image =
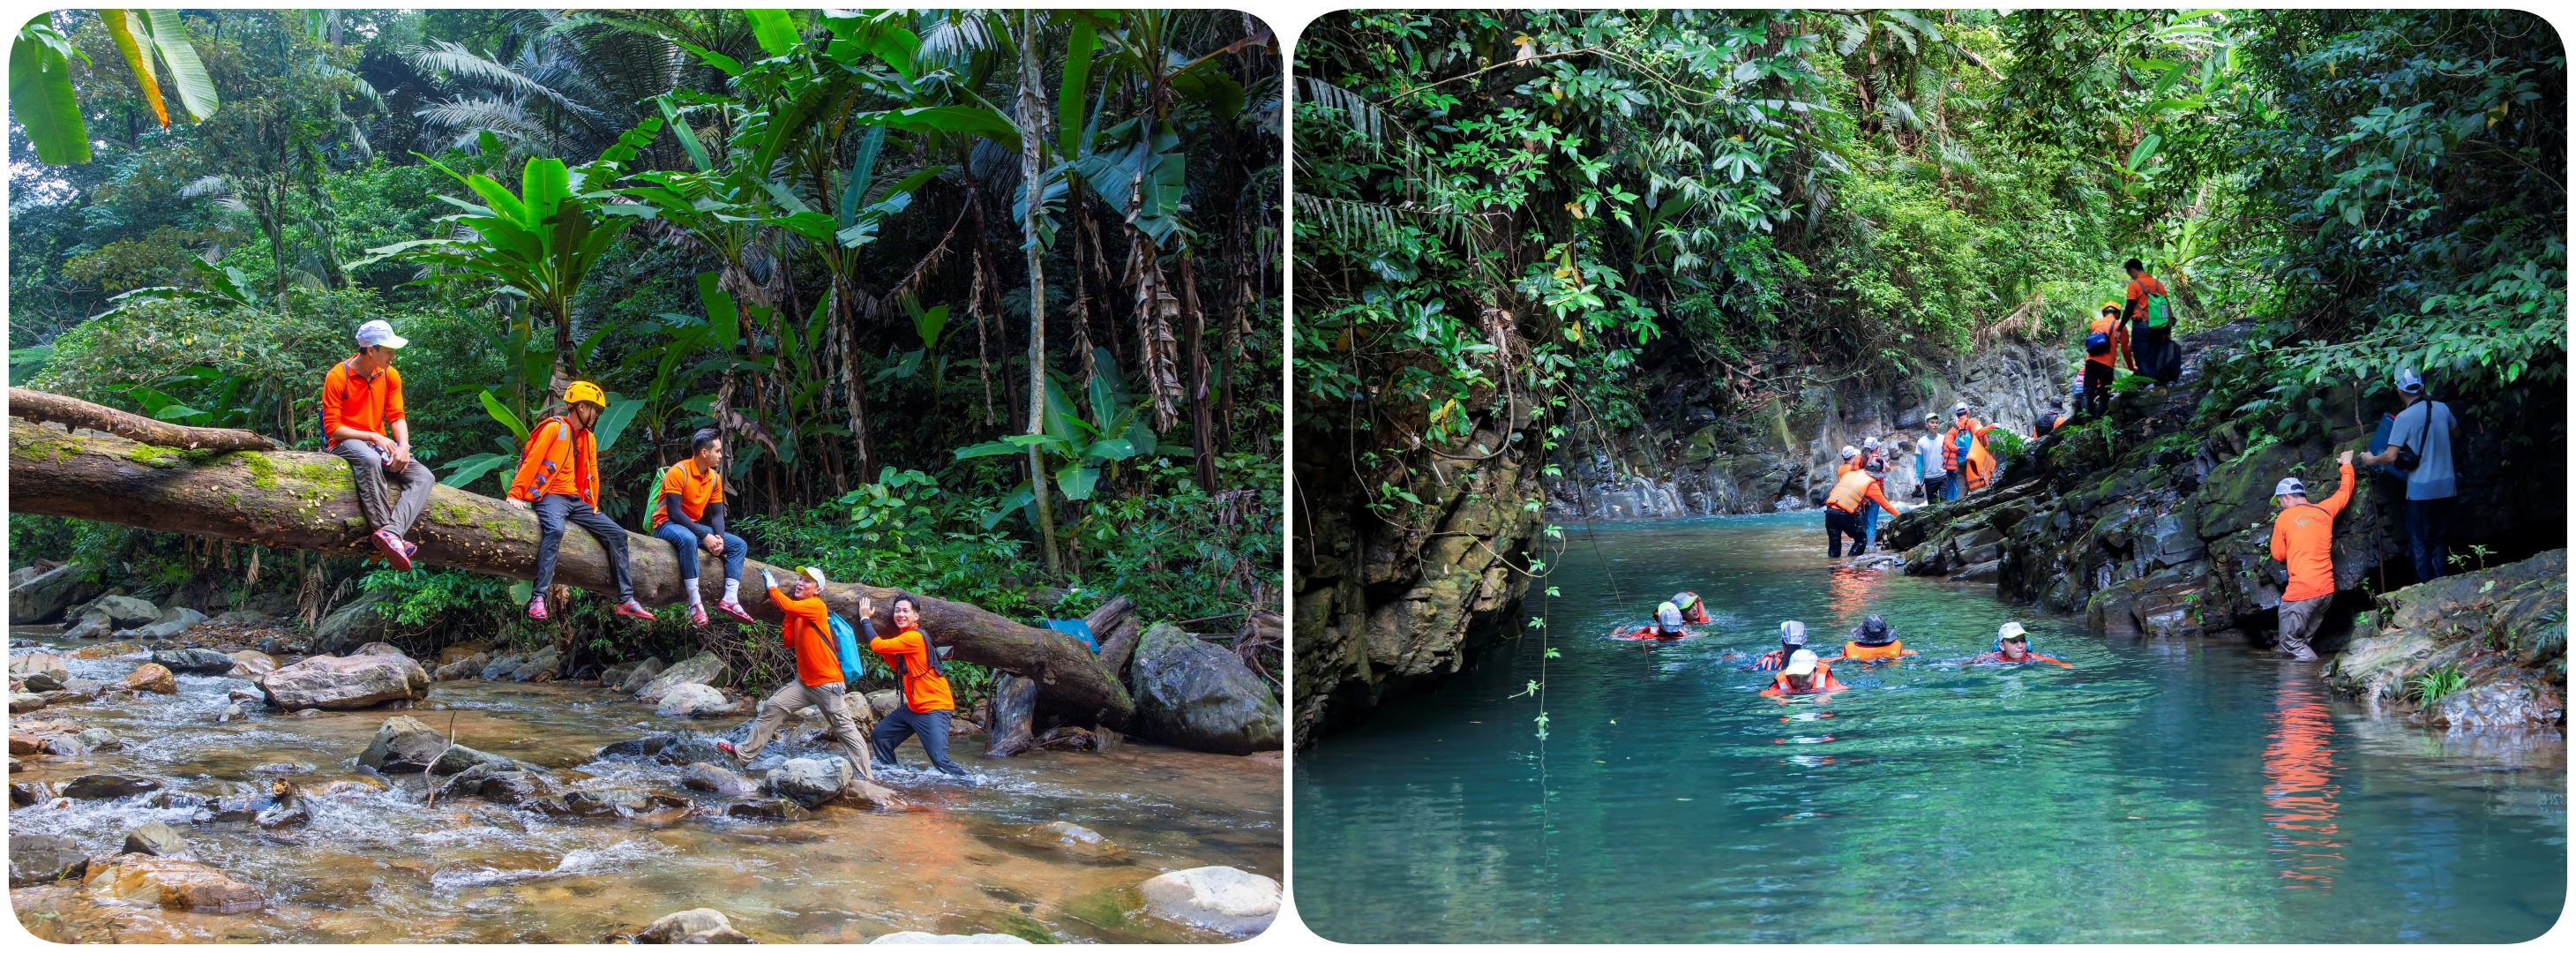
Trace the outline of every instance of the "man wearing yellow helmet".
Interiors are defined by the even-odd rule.
[[[2090,416],[2107,412],[2111,387],[2117,372],[2116,360],[2124,361],[2134,367],[2135,361],[2126,322],[2121,319],[2120,305],[2106,301],[2089,325],[2081,383],[2082,411]]]
[[[566,521],[575,522],[596,538],[607,553],[619,600],[614,613],[646,620],[655,616],[634,599],[624,528],[597,511],[599,471],[593,426],[605,408],[605,397],[599,386],[587,381],[574,381],[564,393],[565,412],[545,417],[532,429],[506,499],[512,506],[535,510],[541,529],[537,568],[528,616],[539,621],[549,617],[544,597],[550,587]]]

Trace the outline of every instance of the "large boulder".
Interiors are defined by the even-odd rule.
[[[315,655],[336,654],[370,642],[382,640],[391,630],[391,622],[376,611],[383,594],[378,592],[370,591],[324,616],[315,627],[309,651]]]
[[[703,718],[735,714],[739,712],[738,706],[726,699],[720,691],[702,684],[684,684],[674,686],[662,696],[655,710],[656,715]]]
[[[230,654],[235,666],[223,673],[235,677],[252,678],[272,672],[279,667],[277,661],[266,653],[255,650],[242,650]]]
[[[116,630],[136,629],[159,621],[161,611],[150,602],[129,596],[111,595],[92,602],[85,613],[98,613],[105,617],[110,628]]]
[[[9,624],[24,625],[48,623],[60,619],[82,585],[83,567],[75,562],[37,573],[22,581],[14,581],[7,597]]]
[[[1181,924],[1246,937],[1264,931],[1276,916],[1281,902],[1281,887],[1276,880],[1230,867],[1209,866],[1169,872],[1145,881],[1138,889],[1145,899],[1145,911],[1156,917]]]
[[[1266,684],[1228,650],[1203,642],[1170,623],[1157,623],[1142,636],[1135,652],[1132,674],[1138,730],[1150,738],[1190,749],[1240,755],[1281,747],[1280,705]]]
[[[359,756],[358,763],[381,773],[421,772],[438,759],[448,746],[447,739],[428,725],[411,716],[395,716],[385,720],[367,748]]]
[[[551,645],[542,649],[523,663],[510,674],[511,680],[525,682],[553,672],[562,662],[561,653]]]
[[[137,853],[165,857],[176,857],[188,852],[189,846],[178,830],[163,822],[152,822],[140,826],[128,832],[124,840],[122,853]]]
[[[867,779],[854,776],[844,783],[839,793],[830,803],[856,808],[875,810],[897,810],[906,806],[906,802],[892,790]]]
[[[751,782],[730,770],[708,761],[688,764],[682,771],[681,784],[687,789],[709,792],[726,799],[741,798],[754,793],[755,787]]]
[[[649,680],[636,694],[639,700],[649,703],[657,702],[674,687],[685,684],[707,685],[719,680],[727,673],[728,667],[722,659],[711,653],[701,652],[663,671]]]
[[[816,758],[797,758],[788,760],[781,768],[771,774],[769,780],[775,794],[793,799],[803,806],[810,808],[839,796],[845,785],[856,772],[847,760],[834,756]]]
[[[174,673],[168,668],[158,663],[145,663],[134,670],[119,684],[120,688],[141,692],[175,695],[177,691]]]
[[[2563,721],[2566,695],[2563,671],[2555,668],[2566,650],[2566,550],[2552,550],[2523,561],[2421,583],[2378,596],[2376,611],[2356,618],[2355,636],[2327,670],[2327,683],[2346,693],[2400,705],[2419,704],[2421,720],[2456,727],[2551,726]],[[2458,688],[2425,704],[2419,690],[2434,677],[2458,674]]]
[[[11,888],[49,884],[67,878],[83,877],[89,865],[89,859],[76,840],[68,836],[14,833],[7,838]]]
[[[49,652],[37,651],[11,658],[8,668],[8,675],[23,682],[25,689],[41,692],[60,690],[70,677],[66,665],[60,657]]]
[[[216,650],[199,648],[185,648],[181,649],[155,651],[152,655],[153,661],[178,673],[201,675],[219,675],[226,674],[239,663],[233,656]]]
[[[648,658],[627,671],[613,686],[604,684],[605,687],[613,687],[622,692],[633,694],[639,692],[664,670],[664,664],[657,658]]]
[[[80,614],[77,620],[67,628],[64,634],[67,639],[91,639],[105,637],[114,631],[110,617],[104,613],[96,611],[88,611]]]
[[[94,896],[199,913],[223,914],[258,910],[265,901],[258,888],[235,879],[208,864],[128,852],[104,864],[92,865],[85,879],[86,890]]]
[[[207,617],[196,609],[178,606],[173,606],[161,612],[153,623],[139,628],[133,633],[133,637],[150,640],[171,638],[205,621]]]
[[[356,709],[397,701],[416,701],[426,697],[430,681],[428,673],[410,658],[400,655],[367,654],[344,657],[316,655],[260,676],[256,681],[269,703],[282,711],[309,709]]]
[[[92,774],[77,777],[65,783],[59,791],[61,796],[77,800],[105,800],[144,794],[158,789],[162,786],[160,782],[152,778],[113,774]]]

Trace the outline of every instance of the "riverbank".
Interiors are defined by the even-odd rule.
[[[66,852],[102,869],[118,864],[129,832],[158,821],[185,841],[180,854],[255,892],[255,907],[226,914],[112,900],[114,876],[23,885],[13,866],[12,904],[29,930],[54,941],[307,942],[595,942],[633,934],[669,914],[704,907],[724,913],[732,930],[764,942],[863,942],[890,933],[1005,934],[1040,942],[1204,942],[1237,936],[1242,924],[1195,925],[1141,889],[1158,875],[1224,866],[1275,880],[1281,876],[1281,771],[1277,758],[1206,754],[1129,741],[1105,751],[1034,751],[1009,759],[983,758],[980,735],[958,736],[955,754],[980,780],[970,788],[919,770],[881,771],[899,806],[820,802],[746,818],[732,805],[779,801],[760,776],[790,759],[822,754],[811,718],[795,723],[738,778],[764,790],[698,790],[688,778],[707,766],[610,747],[666,731],[740,737],[742,715],[700,719],[665,714],[597,683],[471,680],[430,682],[411,707],[281,713],[238,696],[261,694],[240,677],[173,673],[168,694],[113,689],[151,661],[142,648],[66,640],[50,627],[13,629],[13,656],[58,655],[66,677],[107,687],[90,701],[68,699],[12,718],[12,856],[24,837],[69,837]],[[361,756],[388,721],[407,717],[484,754],[522,763],[585,811],[559,812],[485,791],[443,793],[431,805],[424,775],[363,766]],[[291,785],[304,819],[267,826],[230,809],[277,807],[277,784]],[[98,775],[135,779],[131,792],[70,783]],[[61,754],[19,749],[65,736],[84,739]],[[900,751],[909,768],[924,764],[916,744]],[[38,723],[76,729],[37,736]]]

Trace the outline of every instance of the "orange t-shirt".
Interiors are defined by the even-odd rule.
[[[2127,288],[2123,317],[2142,326],[2147,319],[2147,297],[2160,296],[2168,293],[2160,281],[2150,274],[2142,273],[2132,279]]]
[[[718,471],[710,469],[701,472],[694,458],[673,465],[667,469],[652,502],[650,526],[657,529],[669,520],[662,502],[663,496],[675,494],[680,497],[681,509],[690,520],[704,522],[709,506],[722,499],[722,474]]]
[[[400,375],[391,365],[372,377],[358,375],[353,367],[358,359],[354,356],[335,365],[326,373],[319,400],[323,436],[327,443],[332,432],[344,425],[391,436],[387,431],[391,422],[405,419]]]
[[[955,709],[951,686],[944,676],[931,670],[928,663],[928,653],[932,650],[924,634],[915,628],[902,630],[892,637],[871,639],[868,646],[881,655],[889,667],[901,674],[901,690],[910,710],[916,713]]]
[[[795,655],[800,683],[810,687],[844,682],[840,663],[829,641],[828,609],[821,598],[797,599],[772,586],[768,591],[769,600],[783,612],[782,641]]]
[[[2277,515],[2271,538],[2271,555],[2288,567],[2289,579],[2280,599],[2284,602],[2302,601],[2332,594],[2336,589],[2332,564],[2333,521],[2350,500],[2355,482],[2353,468],[2349,463],[2340,465],[2340,487],[2325,501],[2290,506]]]

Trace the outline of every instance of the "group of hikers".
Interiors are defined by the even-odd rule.
[[[920,628],[920,600],[897,593],[889,606],[896,633],[879,637],[870,597],[859,600],[859,623],[868,647],[897,675],[903,701],[864,739],[844,707],[845,684],[860,674],[854,638],[844,646],[821,596],[827,581],[822,569],[799,569],[790,592],[781,592],[769,570],[761,570],[767,598],[784,616],[780,637],[796,659],[796,675],[762,703],[742,746],[718,745],[737,760],[753,758],[794,711],[814,705],[859,775],[874,778],[873,762],[896,764],[894,749],[915,734],[935,769],[950,775],[968,775],[946,753],[955,702],[937,651]],[[385,320],[369,320],[355,330],[356,353],[326,372],[317,403],[327,451],[349,462],[375,548],[396,571],[410,571],[419,546],[406,538],[426,506],[435,477],[414,455],[395,354],[408,343]],[[526,613],[533,620],[549,619],[549,594],[566,525],[578,525],[606,550],[618,598],[614,614],[649,621],[657,617],[634,598],[625,528],[598,510],[601,476],[594,428],[609,400],[593,381],[570,381],[558,407],[529,427],[505,501],[535,514],[540,528],[535,578]],[[673,546],[694,625],[710,624],[701,591],[700,553],[722,561],[723,585],[716,609],[744,624],[756,621],[740,602],[739,588],[748,548],[742,537],[726,531],[722,435],[712,427],[693,434],[688,457],[661,470],[649,522],[652,534]]]

